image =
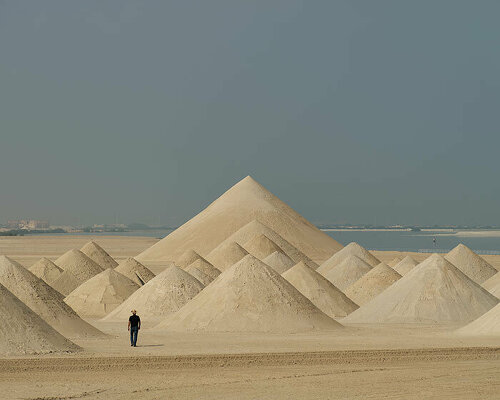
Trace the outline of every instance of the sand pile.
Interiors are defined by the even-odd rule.
[[[497,273],[497,270],[488,263],[485,260],[463,244],[459,244],[445,256],[445,258],[478,284],[481,284],[488,279]]]
[[[190,249],[185,252],[176,260],[175,261],[175,265],[180,267],[184,269],[188,266],[193,263],[197,260],[204,260],[206,261],[201,255],[194,250]]]
[[[401,278],[400,274],[386,264],[382,263],[373,268],[345,290],[345,294],[357,304],[362,306],[385,290],[395,282]]]
[[[199,281],[205,286],[209,285],[213,280],[208,275],[201,271],[192,264],[187,267],[187,268],[183,269]]]
[[[64,301],[62,295],[28,270],[16,262],[4,256],[0,256],[0,283],[4,286],[21,301],[57,331],[66,337],[93,336],[103,336],[101,332],[80,318]]]
[[[335,286],[342,291],[343,291],[371,270],[371,266],[355,255],[348,255],[343,262],[333,268],[332,268],[322,275],[327,279]]]
[[[59,352],[71,352],[78,351],[79,347],[64,337],[50,326],[2,285],[0,283],[0,318],[2,322],[0,325],[0,355],[5,356]]]
[[[345,247],[341,250],[336,253],[321,265],[317,270],[319,272],[324,275],[333,268],[341,263],[349,256],[356,256],[362,260],[366,263],[373,267],[381,263],[380,261],[367,250],[363,247],[355,242],[351,242]]]
[[[295,262],[289,257],[285,254],[280,251],[276,251],[271,254],[262,260],[266,264],[270,266],[277,272],[280,274],[282,274],[289,269],[295,265]]]
[[[341,325],[323,313],[289,283],[271,268],[253,256],[248,255],[223,273],[197,296],[177,312],[160,323],[154,330],[181,331],[242,332],[298,332],[319,329],[339,329]]]
[[[140,286],[144,285],[146,283],[155,277],[155,274],[146,267],[133,258],[129,257],[121,262],[115,269],[115,271],[125,276]]]
[[[393,269],[401,275],[404,275],[410,271],[419,263],[412,258],[413,257],[407,256],[406,257],[393,267]]]
[[[130,315],[130,310],[135,309],[143,321],[151,322],[155,322],[175,312],[204,289],[204,285],[187,272],[176,266],[171,266],[151,280],[135,292],[119,306],[105,317],[104,320],[111,320],[126,321]]]
[[[211,281],[217,278],[221,273],[221,271],[213,266],[213,265],[206,260],[204,259],[198,259],[188,266],[188,268],[191,267],[195,268],[209,277]]]
[[[389,262],[388,261],[387,265],[393,268],[396,265],[401,262],[403,258],[398,256],[394,258]]]
[[[118,266],[118,263],[101,247],[96,243],[94,241],[90,241],[83,246],[80,251],[94,261],[104,269],[110,268],[114,268]]]
[[[243,247],[234,241],[228,242],[225,241],[211,252],[208,254],[207,259],[210,263],[222,271],[226,270],[246,256],[248,253]]]
[[[65,298],[65,302],[75,310],[80,317],[89,318],[102,318],[113,310],[138,289],[140,286],[128,278],[111,268],[109,268],[88,280],[73,291]]]
[[[50,260],[44,257],[43,257],[29,268],[29,269],[33,274],[41,279],[45,282],[50,285],[63,273],[63,270],[56,265]]]
[[[195,249],[202,254],[207,254],[238,230],[253,220],[257,219],[276,232],[310,258],[318,262],[323,262],[342,247],[339,243],[317,228],[254,180],[248,176],[226,192],[200,213],[156,244],[138,256],[138,261],[174,261],[187,250]],[[279,246],[283,247],[273,237],[267,236]],[[231,239],[241,244],[245,242]]]
[[[474,321],[462,328],[457,331],[457,333],[461,334],[474,336],[478,335],[491,336],[500,336],[500,304],[499,304],[484,314]]]
[[[484,282],[483,281],[482,287],[484,288],[494,295],[498,298],[500,298],[500,272],[499,272],[493,276]]]
[[[276,251],[283,252],[273,241],[263,234],[260,234],[255,236],[247,242],[242,245],[247,251],[258,259],[262,260]]]
[[[103,271],[102,267],[79,250],[73,249],[64,254],[55,261],[55,264],[64,271],[51,285],[62,294],[67,295],[77,287],[87,280]]]
[[[469,278],[457,268],[438,254],[434,254],[420,264],[380,294],[344,319],[345,322],[354,323],[415,323],[430,324],[467,323],[477,318],[495,306],[500,301]]]
[[[323,312],[332,318],[337,317],[344,317],[358,308],[358,305],[356,304],[319,273],[307,266],[302,261],[281,275],[314,304],[318,308]]]

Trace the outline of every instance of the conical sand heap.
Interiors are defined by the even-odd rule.
[[[453,265],[438,254],[434,254],[420,264],[380,294],[344,319],[344,322],[353,323],[411,323],[434,324],[467,323],[477,318],[495,306],[499,302],[496,298],[469,278]]]
[[[130,315],[130,310],[136,309],[142,320],[149,323],[153,322],[157,322],[161,319],[175,312],[205,288],[202,283],[185,271],[175,266],[171,266],[151,280],[135,292],[118,307],[104,318],[104,320],[116,320],[120,321],[127,320]]]
[[[112,269],[113,268],[109,268],[85,282],[68,295],[64,301],[75,310],[80,317],[89,318],[102,318],[113,310],[138,289],[140,286],[128,278]]]
[[[279,252],[283,252],[273,241],[263,234],[260,234],[255,236],[247,242],[242,245],[250,254],[261,260],[265,259],[268,256],[277,251]]]
[[[63,270],[56,265],[50,260],[44,257],[37,262],[29,268],[30,272],[41,279],[45,282],[50,285],[63,273]]]
[[[195,268],[209,277],[211,281],[217,278],[221,273],[221,271],[213,266],[213,265],[206,260],[204,259],[198,259],[188,266],[188,268],[191,267]]]
[[[336,253],[321,265],[317,270],[319,272],[324,275],[333,268],[341,263],[349,256],[356,256],[362,260],[366,263],[373,267],[381,263],[380,261],[367,250],[365,248],[354,242],[350,242],[346,247]]]
[[[223,271],[229,268],[236,263],[249,254],[242,246],[232,240],[231,242],[224,242],[211,252],[208,254],[207,259],[210,263],[220,270]]]
[[[358,305],[356,304],[325,278],[313,269],[301,262],[296,265],[281,275],[306,297],[317,307],[323,312],[332,318],[337,317],[344,317],[358,308]]]
[[[323,313],[289,283],[272,269],[261,261],[252,256],[248,255],[222,274],[195,298],[188,303],[176,313],[166,319],[157,326],[154,330],[171,331],[249,332],[298,332],[319,329],[331,330],[341,328],[341,325]]]
[[[104,269],[110,268],[114,268],[118,266],[118,263],[101,247],[96,243],[94,241],[90,241],[83,246],[80,251],[94,261]]]
[[[482,286],[484,288],[494,295],[498,298],[500,298],[500,272],[499,272],[493,276],[483,283]]]
[[[477,283],[481,284],[488,279],[497,273],[497,270],[488,263],[485,260],[463,244],[459,244],[444,257],[459,269],[471,279]]]
[[[499,304],[484,314],[474,321],[462,328],[457,331],[457,333],[465,335],[476,336],[500,336],[500,304]]]
[[[270,266],[277,272],[280,274],[282,274],[289,269],[295,265],[294,261],[289,257],[285,254],[280,251],[276,251],[271,254],[262,260],[266,264]]]
[[[197,260],[204,260],[206,261],[201,255],[194,250],[190,249],[185,252],[176,260],[175,261],[175,265],[176,265],[184,269],[191,264]]]
[[[335,286],[342,291],[343,291],[371,270],[371,266],[355,255],[348,255],[343,262],[333,268],[332,268],[322,275],[327,279]]]
[[[103,268],[79,250],[73,249],[64,254],[55,261],[55,264],[64,271],[52,284],[53,287],[62,294],[67,295],[77,287],[92,277],[102,272]]]
[[[403,258],[398,256],[394,258],[389,262],[388,261],[387,265],[393,268],[396,265],[401,262]]]
[[[146,283],[155,277],[155,274],[146,267],[133,258],[129,257],[121,262],[115,269],[115,271],[125,276],[140,286],[142,286]]]
[[[21,301],[45,321],[52,327],[66,337],[93,336],[103,336],[104,334],[80,318],[64,301],[62,295],[22,266],[16,262],[4,256],[0,256],[0,283],[16,296]]]
[[[214,280],[209,277],[209,276],[195,267],[194,263],[183,269],[199,281],[205,286],[209,284]]]
[[[419,263],[412,258],[413,257],[407,256],[392,268],[402,276],[409,272]]]
[[[365,304],[372,299],[381,293],[399,279],[401,278],[401,275],[384,263],[382,263],[373,268],[345,290],[345,294],[357,304],[361,306]]]
[[[51,327],[28,307],[2,285],[0,283],[0,318],[2,322],[0,325],[0,355],[5,356],[28,354],[39,354],[57,352],[71,352],[78,351],[79,347],[67,339]]]

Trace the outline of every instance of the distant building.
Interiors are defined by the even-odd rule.
[[[12,221],[8,221],[7,226],[10,229],[17,229],[34,230],[38,230],[49,229],[50,226],[48,221],[34,220],[10,220]]]

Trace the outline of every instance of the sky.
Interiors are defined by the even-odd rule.
[[[311,221],[327,223],[404,224],[500,224],[500,155],[500,30],[498,1],[429,0],[263,1],[130,1],[122,0],[50,1],[0,0],[0,223],[19,218],[49,219],[52,224],[143,223],[177,225],[192,217],[239,180],[249,174]]]

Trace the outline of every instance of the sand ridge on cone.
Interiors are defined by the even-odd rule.
[[[455,331],[459,334],[474,336],[500,336],[500,303],[490,310],[469,324]]]
[[[345,294],[357,304],[361,306],[365,304],[373,298],[381,293],[399,279],[401,278],[401,275],[383,262],[369,271],[345,290]]]
[[[140,286],[144,285],[144,284],[155,277],[155,274],[146,267],[133,258],[129,257],[121,262],[115,269],[115,270],[128,278]]]
[[[321,274],[335,286],[342,291],[346,289],[355,282],[372,269],[372,267],[360,258],[354,255],[348,255],[343,262],[326,272],[326,273]]]
[[[248,176],[228,190],[205,209],[159,242],[142,253],[137,257],[139,261],[174,261],[184,252],[189,249],[196,249],[202,254],[207,254],[238,230],[253,220],[257,219],[276,232],[311,259],[319,262],[323,262],[342,247],[338,242],[312,224],[258,183],[252,177]],[[269,236],[275,243],[282,247],[274,238]],[[231,240],[242,244],[238,240]]]
[[[82,317],[89,318],[102,318],[113,310],[138,289],[140,286],[125,276],[111,268],[109,268],[88,280],[73,291],[65,298],[65,302]]]
[[[2,322],[0,325],[0,355],[4,356],[8,355],[39,354],[57,352],[74,352],[81,349],[63,336],[48,324],[13,294],[2,285],[0,283],[0,318]]]
[[[214,280],[211,278],[206,274],[195,267],[194,263],[183,269],[190,274],[203,284],[205,287],[209,284]]]
[[[403,258],[398,256],[397,256],[391,260],[391,261],[387,263],[387,265],[393,268],[396,265],[401,262]]]
[[[497,273],[497,270],[493,267],[481,257],[466,246],[462,244],[459,244],[446,255],[445,258],[459,269],[466,275],[478,284],[481,284],[488,279]]]
[[[45,321],[52,327],[66,337],[93,336],[104,336],[104,334],[97,329],[80,318],[71,307],[64,302],[62,295],[28,270],[18,263],[4,256],[0,256],[0,283],[16,296],[21,301]]]
[[[244,258],[248,253],[241,245],[233,241],[229,242],[224,242],[208,254],[207,258],[209,262],[220,270],[223,271],[229,268],[234,264]]]
[[[277,272],[280,274],[282,274],[289,269],[295,265],[295,262],[289,257],[281,251],[276,251],[271,254],[262,260],[266,264],[270,266]]]
[[[330,282],[320,274],[302,262],[300,262],[281,275],[323,312],[332,318],[337,317],[344,317],[360,307]]]
[[[45,282],[50,285],[54,281],[63,273],[63,270],[60,268],[50,260],[44,257],[43,257],[29,268],[29,269],[33,274],[41,279]]]
[[[102,319],[105,320],[127,320],[130,315],[130,310],[135,309],[143,322],[153,323],[175,312],[204,289],[204,285],[187,272],[176,266],[172,266],[165,269],[165,270],[136,291],[126,300],[114,310]]]
[[[346,257],[352,255],[356,256],[361,259],[366,263],[373,267],[381,263],[376,257],[363,247],[357,243],[351,242],[341,250],[336,253],[321,265],[317,270],[324,275],[327,272],[344,261]]]
[[[438,254],[433,254],[373,299],[342,320],[347,323],[407,323],[436,324],[467,323],[477,318],[495,306],[499,300],[469,278],[451,263]]]
[[[414,260],[411,256],[406,256],[406,257],[393,267],[393,269],[401,275],[404,275],[410,271],[416,266],[418,265],[418,262]]]
[[[53,262],[64,271],[52,284],[54,288],[66,296],[77,287],[90,278],[100,273],[104,270],[102,267],[79,250],[73,249],[67,252]]]
[[[199,294],[177,312],[164,320],[153,329],[159,331],[195,331],[218,332],[298,332],[322,329],[328,330],[342,328],[340,324],[323,313],[287,281],[270,267],[251,255],[248,255],[223,273]]]
[[[281,248],[264,234],[258,234],[245,243],[243,244],[243,248],[255,257],[262,260],[276,251],[283,252]]]
[[[94,261],[104,269],[110,268],[114,268],[118,266],[118,263],[100,246],[94,241],[90,241],[83,246],[80,251]]]
[[[191,264],[197,260],[204,260],[206,261],[204,257],[202,257],[199,253],[192,249],[190,249],[185,252],[176,260],[175,261],[175,265],[180,267],[180,268],[184,269]]]
[[[498,273],[494,275],[482,284],[483,289],[484,288],[494,295],[498,298],[500,298],[500,272],[498,272]]]
[[[221,271],[215,267],[205,259],[198,259],[188,266],[189,267],[193,267],[197,269],[205,274],[209,277],[211,281],[217,278],[221,273]]]

